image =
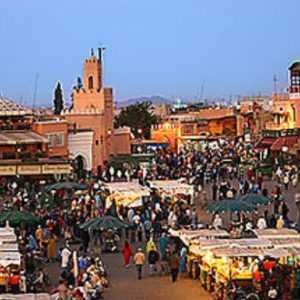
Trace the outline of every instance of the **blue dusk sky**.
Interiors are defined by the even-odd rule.
[[[189,99],[200,95],[202,85],[204,98],[218,98],[242,95],[254,95],[271,93],[273,89],[273,75],[278,74],[278,88],[283,90],[287,87],[288,77],[287,69],[289,64],[300,57],[299,20],[300,0],[292,0],[138,0],[0,0],[0,92],[10,98],[28,105],[32,105],[35,78],[38,73],[37,105],[51,105],[53,96],[53,89],[58,79],[62,82],[65,98],[68,99],[76,77],[82,73],[82,63],[89,54],[91,47],[106,46],[104,61],[105,65],[105,84],[114,88],[115,97],[117,101],[128,98],[149,95],[160,95],[170,98],[178,97]]]

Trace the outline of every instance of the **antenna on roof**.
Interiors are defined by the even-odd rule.
[[[33,109],[35,109],[36,101],[37,91],[38,85],[39,73],[36,73],[35,78],[34,88],[33,95],[33,101],[32,105]]]
[[[273,78],[274,88],[273,92],[274,94],[275,99],[276,101],[278,97],[277,92],[277,85],[278,79],[276,74],[274,74]]]
[[[273,89],[275,96],[277,93],[277,85],[278,79],[276,74],[274,74],[273,79],[274,87],[274,91]]]
[[[202,101],[203,101],[204,93],[204,88],[205,82],[204,80],[201,86],[200,99]]]

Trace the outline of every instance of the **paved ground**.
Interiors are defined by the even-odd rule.
[[[182,300],[186,299],[191,300],[208,300],[212,299],[208,294],[201,289],[198,282],[187,278],[180,277],[176,283],[172,283],[169,277],[163,276],[155,276],[149,277],[146,265],[144,269],[144,278],[141,280],[137,280],[134,266],[132,266],[128,269],[124,268],[121,254],[105,254],[103,258],[109,273],[110,274],[111,286],[104,296],[105,299],[110,300],[165,300],[169,299],[176,300]]]

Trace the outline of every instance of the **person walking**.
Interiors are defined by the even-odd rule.
[[[184,247],[181,249],[180,256],[180,269],[181,273],[186,273],[187,271],[187,266],[186,268],[187,262],[187,249],[188,248]]]
[[[124,246],[122,250],[123,257],[125,266],[127,268],[129,267],[130,259],[130,258],[132,255],[132,250],[130,245],[128,241],[126,240],[124,244]]]
[[[137,252],[134,257],[134,261],[136,268],[138,276],[138,280],[141,280],[142,278],[142,269],[145,262],[145,256],[142,249],[140,247],[137,251]]]
[[[47,258],[49,262],[53,261],[56,258],[57,254],[57,246],[56,237],[52,234],[51,233],[47,243]]]
[[[179,270],[180,263],[180,259],[176,251],[173,251],[172,255],[170,257],[169,263],[170,267],[171,275],[172,282],[175,283],[177,281]]]
[[[168,239],[165,233],[163,233],[159,240],[160,251],[161,255],[161,259],[165,259],[166,257],[166,251],[168,243]]]
[[[152,247],[148,253],[148,260],[149,266],[150,276],[154,275],[154,272],[158,271],[156,265],[159,260],[159,254],[155,246],[153,247]]]

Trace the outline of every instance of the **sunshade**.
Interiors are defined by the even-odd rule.
[[[75,182],[71,182],[70,181],[66,182],[61,182],[46,186],[45,189],[46,192],[48,192],[52,190],[63,190],[61,189],[68,190],[73,190],[71,189],[78,190],[84,190],[88,188],[88,185],[84,184],[80,184]]]
[[[9,224],[13,226],[17,226],[23,223],[27,225],[31,225],[39,223],[39,218],[35,217],[35,216],[28,212],[15,211],[11,210],[12,211],[6,211],[1,213],[0,216],[0,223],[3,224],[7,221],[9,221]]]
[[[85,230],[90,229],[98,229],[102,230],[115,229],[115,230],[129,227],[130,226],[126,223],[115,217],[111,216],[105,216],[101,217],[97,217],[90,220],[80,226],[80,228]]]
[[[266,205],[270,203],[271,201],[270,199],[260,194],[250,193],[245,195],[240,198],[240,201],[242,201],[248,204],[255,205],[253,206],[260,205]]]
[[[219,202],[210,202],[206,210],[210,213],[221,213],[228,212],[232,213],[237,212],[250,212],[254,210],[256,208],[251,204],[249,204],[243,201],[235,200],[223,200]]]

